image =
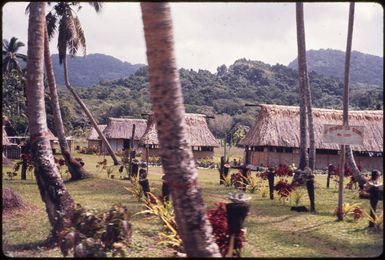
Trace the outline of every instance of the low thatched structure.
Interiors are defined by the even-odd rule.
[[[109,118],[107,125],[103,132],[105,135],[111,146],[114,151],[121,151],[125,149],[129,148],[132,136],[133,125],[135,125],[135,131],[133,141],[133,147],[137,149],[140,138],[143,136],[147,125],[146,120],[142,119],[113,118]],[[103,152],[106,152],[107,150],[104,144],[102,146]]]
[[[246,162],[259,165],[262,164],[266,166],[281,163],[298,163],[299,143],[300,139],[299,132],[300,127],[299,122],[299,107],[290,106],[268,105],[260,105],[260,111],[256,119],[256,123],[240,143],[239,145],[245,147],[246,153]],[[349,111],[349,125],[354,126],[364,126],[364,142],[362,146],[352,146],[355,155],[356,161],[361,167],[369,169],[377,168],[382,171],[383,149],[383,111],[368,111]],[[330,163],[338,166],[339,160],[339,152],[340,146],[337,144],[323,143],[323,137],[324,124],[342,125],[342,110],[323,109],[313,108],[313,119],[315,131],[316,161],[316,168],[320,169],[325,167]]]
[[[212,159],[214,154],[214,147],[219,147],[219,144],[209,129],[207,124],[205,115],[199,114],[185,113],[185,119],[187,131],[187,142],[191,145],[195,159]],[[153,156],[160,157],[159,148],[159,142],[156,128],[155,119],[152,114],[149,118],[146,131],[140,141],[141,144],[148,147],[149,157]]]
[[[4,161],[5,164],[9,165],[12,163],[7,159],[20,159],[21,152],[21,148],[18,144],[14,143],[11,142],[5,130],[5,128],[3,125],[2,130],[2,143],[3,159],[6,158]]]
[[[87,141],[88,139],[88,148],[90,148],[94,147],[97,151],[99,154],[102,150],[102,141],[99,136],[99,135],[96,130],[96,129],[92,127],[89,135]],[[99,129],[103,132],[107,125],[98,125]]]

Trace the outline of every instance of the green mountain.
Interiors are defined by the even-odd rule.
[[[356,51],[352,51],[351,59],[350,78],[351,83],[357,85],[361,84],[383,86],[383,59],[382,57],[366,54]],[[313,71],[319,74],[329,77],[334,77],[343,80],[344,76],[345,58],[345,52],[331,49],[322,49],[318,50],[310,50],[306,52],[307,56],[308,71]],[[288,65],[288,67],[296,70],[298,65],[297,62],[297,58]]]
[[[123,62],[114,57],[102,54],[90,54],[83,57],[78,56],[72,57],[69,54],[67,59],[68,63],[69,78],[71,85],[78,87],[90,87],[102,80],[111,80],[126,77],[134,73],[136,70],[145,65],[139,64],[131,64],[127,62]],[[52,54],[52,61],[57,84],[64,85],[64,81],[63,66],[59,64],[58,54]]]
[[[217,74],[206,70],[187,70],[179,69],[186,111],[190,113],[202,113],[210,115],[229,115],[235,124],[249,126],[253,125],[257,111],[256,107],[246,107],[245,103],[259,103],[289,105],[298,105],[298,83],[296,71],[286,66],[278,64],[271,65],[258,61],[239,59],[227,68],[224,64],[217,68]],[[151,105],[148,88],[147,69],[146,66],[139,69],[133,74],[127,77],[116,80],[104,81],[91,88],[78,88],[78,93],[87,104],[99,123],[106,123],[109,117],[122,117],[127,116],[135,118],[142,118],[142,113],[151,112]],[[341,80],[323,76],[314,72],[309,72],[309,78],[312,90],[312,99],[314,107],[342,109],[342,101],[343,85]],[[352,88],[350,102],[352,109],[383,109],[383,91],[382,87],[373,86],[369,88]],[[69,122],[67,127],[71,128],[84,127],[87,120],[78,116],[82,113],[66,90],[62,90],[60,95],[62,100],[62,108],[65,112],[66,117],[65,121]],[[214,127],[210,128],[218,138],[220,136],[220,131]]]

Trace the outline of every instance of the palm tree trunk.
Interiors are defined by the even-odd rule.
[[[120,164],[115,154],[105,136],[100,129],[97,124],[97,123],[91,113],[78,95],[74,90],[70,84],[68,78],[68,76],[67,57],[65,56],[63,60],[64,74],[65,85],[75,98],[89,119],[92,125],[95,129],[106,146],[109,153],[113,160],[115,165],[116,165]]]
[[[344,86],[344,96],[343,100],[344,108],[344,124],[348,125],[348,117],[349,95],[349,88],[350,70],[351,50],[353,33],[354,17],[354,10],[355,4],[351,2],[349,12],[349,17],[348,32],[347,43],[345,63]],[[346,147],[346,161],[348,165],[352,170],[353,176],[358,183],[362,190],[364,184],[366,183],[366,179],[360,174],[360,171],[357,166],[354,157],[353,152],[349,144]]]
[[[88,174],[87,173],[80,163],[73,159],[70,153],[70,150],[67,141],[65,137],[65,133],[62,119],[60,109],[59,99],[58,97],[56,85],[52,63],[51,58],[49,47],[48,33],[46,28],[44,36],[44,57],[49,88],[50,90],[51,98],[50,100],[53,113],[54,121],[56,129],[62,154],[65,160],[65,162],[71,175],[71,180],[77,180],[85,178]]]
[[[298,68],[299,90],[299,101],[300,123],[300,152],[299,169],[303,170],[308,165],[307,144],[307,131],[306,108],[306,80],[307,74],[306,76],[305,43],[304,28],[303,7],[303,3],[297,2],[296,5],[296,14],[297,36],[298,58]]]
[[[45,205],[49,220],[53,228],[53,233],[56,238],[57,232],[66,222],[70,216],[74,203],[63,182],[55,164],[50,143],[46,136],[48,132],[45,108],[43,76],[44,72],[44,44],[45,16],[45,2],[31,2],[28,31],[28,51],[27,74],[27,81],[26,88],[28,104],[28,114],[30,137],[32,157],[35,164],[35,174],[41,197]]]
[[[141,2],[141,6],[147,53],[150,88],[154,116],[158,133],[162,163],[166,180],[169,184],[174,205],[178,230],[188,257],[220,257],[219,249],[212,236],[212,229],[207,217],[204,203],[197,184],[197,173],[194,163],[191,147],[187,142],[186,137],[185,112],[181,87],[175,59],[172,21],[169,4],[164,2],[150,3]]]

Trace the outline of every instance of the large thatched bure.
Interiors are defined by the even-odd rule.
[[[255,124],[250,130],[246,136],[238,145],[245,147],[246,155],[246,162],[258,165],[273,166],[281,163],[288,164],[293,163],[298,164],[299,160],[299,142],[300,138],[299,133],[299,107],[290,106],[268,105],[261,105]],[[376,168],[382,171],[383,167],[383,111],[349,111],[349,125],[354,126],[364,126],[364,142],[362,146],[352,146],[357,164],[366,169],[371,169]],[[339,152],[340,146],[337,144],[332,144],[323,142],[323,129],[325,124],[342,125],[342,110],[323,109],[313,108],[313,119],[315,131],[316,159],[316,169],[326,168],[329,163],[339,165]]]
[[[193,151],[194,159],[212,159],[214,154],[214,147],[219,147],[219,144],[209,129],[207,124],[205,115],[199,114],[185,113],[185,119],[187,131],[187,141],[191,146]],[[159,142],[156,128],[155,119],[153,115],[151,115],[148,121],[147,128],[143,136],[140,141],[141,144],[146,145],[149,149],[148,148],[149,157],[155,156],[156,157],[160,156],[159,147]],[[143,152],[144,156],[147,152]],[[143,157],[146,159],[146,156]]]
[[[97,151],[99,154],[102,150],[102,141],[99,136],[95,128],[92,127],[90,133],[88,137],[88,148],[92,148],[94,147]],[[98,125],[99,129],[103,132],[107,125]]]
[[[105,135],[111,146],[114,151],[121,151],[129,147],[131,141],[133,125],[135,125],[135,130],[133,143],[133,147],[136,149],[138,145],[140,139],[143,135],[146,129],[147,124],[145,119],[137,119],[115,118],[109,118],[107,125],[103,132]],[[108,152],[104,144],[102,144],[103,152]]]

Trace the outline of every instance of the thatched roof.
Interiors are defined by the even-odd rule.
[[[100,140],[99,135],[94,127],[92,127],[90,133],[88,137],[88,140]],[[98,125],[99,129],[103,132],[105,129],[107,125]]]
[[[105,135],[107,139],[131,139],[133,125],[135,124],[135,131],[134,140],[139,140],[143,135],[146,129],[147,124],[145,119],[137,119],[115,118],[109,118],[108,124],[107,125],[103,132]]]
[[[290,147],[299,148],[299,107],[290,106],[268,105],[261,105],[261,109],[256,119],[256,123],[250,130],[246,136],[239,144],[242,146],[273,146]],[[366,110],[364,111],[349,111],[349,125],[354,126],[364,126],[364,144],[361,146],[351,146],[354,151],[360,151],[383,152],[383,111],[374,111]],[[313,108],[313,119],[315,131],[315,144],[317,149],[326,149],[339,150],[339,144],[330,144],[322,142],[324,124],[329,124],[342,125],[342,110],[338,110]]]
[[[218,147],[219,144],[207,126],[206,117],[205,115],[199,114],[186,113],[185,116],[187,131],[187,140],[191,146],[209,146]],[[144,144],[158,145],[159,143],[156,127],[155,121],[153,115],[151,115],[148,121],[147,128],[140,142]]]

